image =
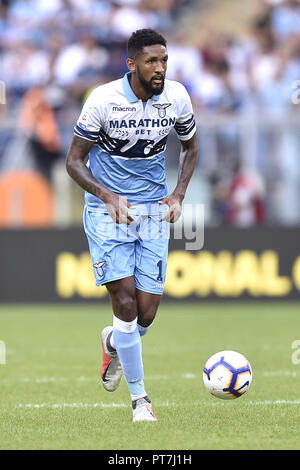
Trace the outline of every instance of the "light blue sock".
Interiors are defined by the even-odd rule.
[[[149,328],[150,327],[144,327],[138,324],[137,323],[138,330],[141,337],[144,336],[147,332]]]
[[[115,346],[117,351],[128,386],[131,395],[137,395],[145,393],[143,378],[144,377],[143,370],[142,353],[141,340],[138,328],[137,327],[137,319],[131,322],[125,322],[114,316],[113,321],[113,334]]]
[[[128,386],[132,399],[136,399],[146,395],[146,393],[143,380],[140,381],[128,383]]]
[[[141,337],[145,335],[148,331],[149,329],[152,325],[154,321],[152,321],[152,322],[148,327],[144,327],[139,324],[137,324],[138,329]]]

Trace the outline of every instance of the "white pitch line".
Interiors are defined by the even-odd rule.
[[[68,379],[63,377],[42,377],[38,378],[22,378],[21,377],[20,382],[28,383],[30,382],[39,383],[52,383],[63,382],[68,381]]]
[[[267,405],[300,405],[300,399],[294,400],[282,400],[278,399],[280,400],[271,400],[259,401],[253,402],[251,401],[245,404],[252,406]]]
[[[74,382],[95,382],[99,379],[95,376],[91,377],[80,376],[80,377],[71,378],[63,377],[45,377],[27,378],[29,377],[20,378],[19,381],[23,383],[33,383],[42,384],[51,383]],[[181,379],[188,380],[201,379],[202,373],[197,374],[189,372],[185,372],[187,373],[172,376],[166,375],[151,375],[145,376],[145,381],[172,380]],[[265,377],[295,377],[299,375],[296,371],[286,370],[280,370],[276,371],[266,371],[261,374]]]
[[[48,403],[42,403],[38,404],[30,403],[24,403],[18,404],[13,408],[22,409],[33,409],[48,408],[52,409],[73,408],[125,408],[130,407],[130,404],[122,403],[84,403],[58,403],[54,404]],[[286,405],[300,405],[300,399],[294,400],[282,400],[251,401],[243,403],[245,406]],[[227,404],[223,401],[212,401],[211,403],[207,402],[194,402],[187,405],[200,407],[203,406],[224,406]],[[188,403],[176,403],[166,401],[168,402],[155,404],[156,407],[170,407],[168,406],[177,407],[186,406]]]
[[[286,376],[295,377],[297,376],[297,372],[295,371],[283,370],[280,370],[276,371],[267,371],[263,373],[264,376],[269,377],[277,377]]]
[[[85,382],[90,381],[94,382],[98,380],[97,376],[89,377],[81,376],[77,378],[55,377],[45,377],[29,378],[27,377],[19,379],[21,383],[40,383],[38,384],[47,383],[52,383],[69,382],[73,381],[80,382]],[[151,375],[145,376],[145,380],[173,380],[177,378],[189,379],[193,379],[197,378],[196,374],[190,373],[186,373],[179,376],[157,375]]]
[[[36,404],[28,403],[26,404],[19,404],[14,407],[17,408],[49,408],[53,409],[60,408],[95,408],[99,407],[104,408],[115,408],[128,407],[129,405],[122,403],[113,403],[109,404],[101,403],[62,403],[54,404],[44,403]]]
[[[42,408],[49,408],[53,409],[62,408],[118,408],[131,407],[131,404],[119,403],[109,403],[111,404],[103,403],[58,403],[54,404],[46,403],[35,404],[31,403],[27,403],[25,404],[19,404],[15,405],[15,408],[37,409]],[[169,406],[169,402],[161,404],[157,406]]]
[[[185,379],[193,379],[197,378],[196,374],[192,373],[186,373],[181,376],[181,377]]]

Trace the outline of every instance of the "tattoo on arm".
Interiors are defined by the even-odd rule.
[[[178,178],[177,185],[175,190],[184,196],[188,185],[194,171],[197,160],[198,155],[198,151],[196,142],[196,138],[195,136],[187,142],[182,142],[182,148],[180,154],[179,161],[179,165]]]
[[[86,158],[89,152],[94,144],[94,142],[81,138],[77,136],[73,136],[73,138],[67,155],[66,166],[67,171],[70,176],[81,188],[90,193],[101,199],[102,198],[106,188],[102,185],[95,179],[90,171],[86,165]]]

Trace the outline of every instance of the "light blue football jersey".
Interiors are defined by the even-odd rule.
[[[190,98],[184,86],[178,82],[166,80],[163,92],[159,95],[154,95],[145,103],[136,97],[128,80],[130,71],[123,78],[101,85],[92,91],[85,103],[74,130],[74,134],[95,143],[90,151],[87,165],[95,178],[102,184],[115,193],[127,198],[131,204],[146,204],[163,199],[168,193],[165,170],[165,153],[168,134],[174,128],[180,140],[188,140],[194,135],[196,128],[192,106]],[[86,191],[85,200],[88,210],[96,210],[103,206],[103,202]]]

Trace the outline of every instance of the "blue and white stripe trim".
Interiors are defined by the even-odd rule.
[[[194,115],[192,115],[190,119],[189,119],[185,122],[181,123],[177,122],[174,127],[176,132],[179,137],[185,137],[189,135],[193,130],[196,126]]]
[[[97,142],[99,139],[99,130],[98,132],[88,131],[83,129],[77,124],[74,128],[74,134],[78,136],[94,142]]]

